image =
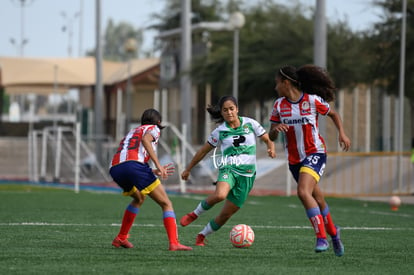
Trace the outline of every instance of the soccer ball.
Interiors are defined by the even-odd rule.
[[[389,201],[390,206],[393,211],[397,211],[399,207],[401,204],[401,199],[397,196],[392,196]]]
[[[254,231],[252,229],[249,225],[243,224],[238,224],[233,227],[230,232],[230,240],[233,246],[238,248],[242,248],[249,247],[253,244],[255,237]]]

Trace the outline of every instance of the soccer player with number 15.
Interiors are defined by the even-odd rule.
[[[324,171],[326,162],[326,146],[324,140],[320,135],[318,127],[318,115],[325,115],[331,118],[339,132],[339,142],[345,152],[349,149],[351,142],[345,133],[340,117],[336,111],[327,102],[334,100],[335,85],[326,71],[314,65],[306,65],[297,69],[292,66],[285,66],[278,71],[275,78],[276,82],[276,90],[280,96],[275,102],[270,119],[271,123],[269,134],[271,140],[275,140],[280,132],[285,135],[286,148],[290,170],[297,183],[297,194],[303,205],[314,229],[316,236],[315,252],[322,252],[328,250],[329,244],[326,238],[326,231],[331,237],[335,254],[341,257],[344,253],[344,247],[340,238],[340,228],[333,223],[329,209],[318,183]]]

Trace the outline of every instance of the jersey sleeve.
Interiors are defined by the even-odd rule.
[[[276,100],[274,104],[270,118],[270,121],[273,123],[281,123],[280,115],[279,110],[280,101],[278,100]]]
[[[148,128],[147,132],[152,136],[154,141],[157,142],[160,136],[160,130],[156,125],[152,125],[152,126]]]
[[[210,135],[207,140],[208,143],[214,147],[217,147],[219,142],[219,130],[217,127]]]
[[[253,129],[257,137],[259,137],[265,134],[266,132],[266,131],[260,123],[253,119],[251,119],[251,124],[252,122]]]
[[[315,104],[317,113],[322,114],[320,115],[326,116],[329,112],[330,111],[330,107],[329,103],[325,101],[325,100],[318,96],[315,96]]]

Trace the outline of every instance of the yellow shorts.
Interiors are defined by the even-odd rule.
[[[145,196],[149,194],[160,184],[161,184],[160,180],[157,178],[155,181],[148,186],[139,192],[141,193],[141,194]],[[123,195],[126,196],[130,196],[137,191],[139,191],[136,186],[132,186],[134,187],[129,191],[127,192],[123,192]]]

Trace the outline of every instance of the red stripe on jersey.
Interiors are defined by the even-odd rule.
[[[151,144],[155,152],[158,141],[160,134],[159,128],[155,125],[142,125],[138,127],[131,130],[122,140],[111,162],[111,167],[125,161],[138,161],[144,163],[148,162],[150,158],[142,143],[142,138],[146,133],[150,133],[153,137],[153,141]]]
[[[312,125],[308,124],[304,125],[302,125],[302,130],[304,138],[304,146],[306,155],[317,152],[317,149],[315,145],[315,140],[313,134],[312,127],[313,129]]]
[[[271,114],[270,121],[277,123],[278,123],[282,122],[280,120],[279,110],[278,112],[279,109],[280,101],[276,100],[274,104],[274,106]]]
[[[286,146],[288,154],[289,163],[294,164],[300,163],[307,155],[314,153],[325,153],[326,151],[325,143],[322,137],[320,136],[318,126],[318,118],[319,114],[323,115],[327,115],[330,109],[329,104],[317,95],[304,93],[301,99],[296,102],[292,102],[284,97],[279,98],[275,101],[271,116],[270,121],[274,123],[280,123],[287,124],[289,128],[288,132],[284,133],[286,138]]]
[[[298,150],[297,151],[298,146],[296,141],[296,137],[294,129],[294,127],[289,127],[289,128],[288,132],[285,133],[287,141],[288,139],[289,141],[287,144],[287,151],[289,152],[288,157],[289,164],[290,163],[297,163],[297,160],[301,158],[300,157]]]
[[[329,104],[327,102],[323,101],[320,100],[322,99],[318,97],[314,99],[314,100],[316,107],[317,113],[318,113],[325,116],[326,115],[327,115],[330,109]]]

